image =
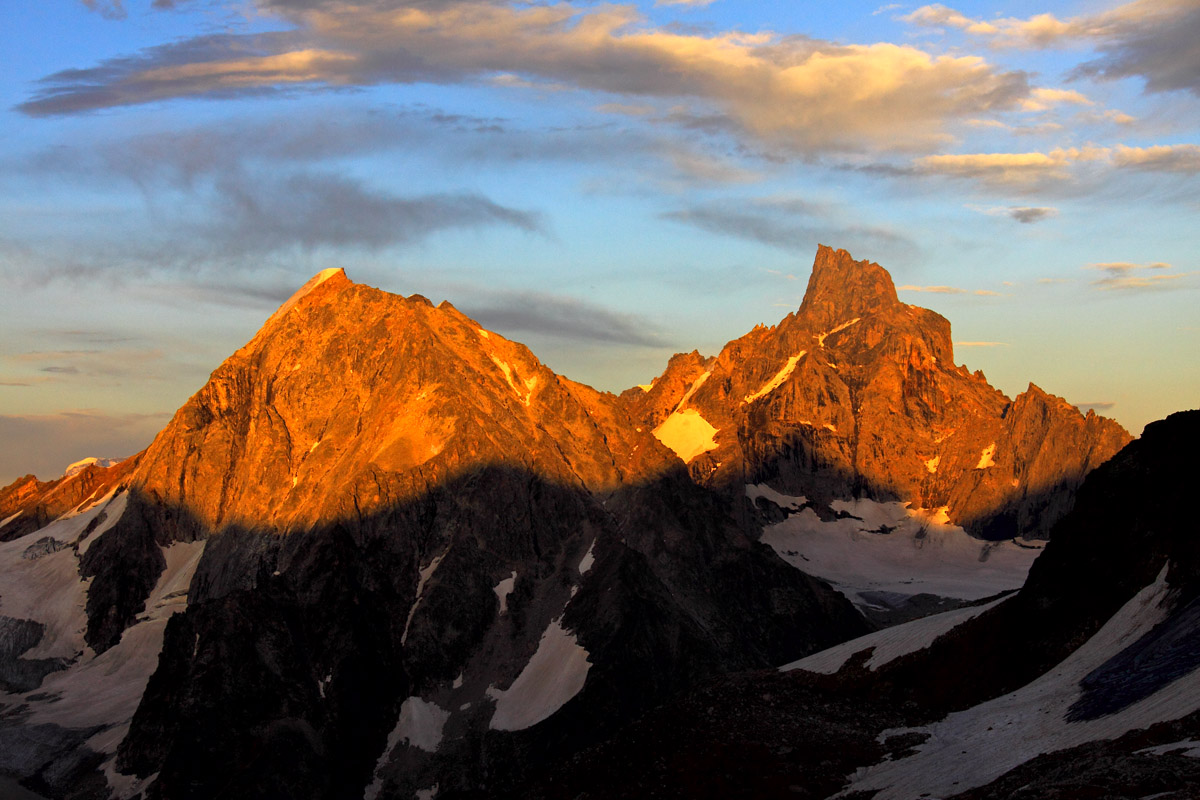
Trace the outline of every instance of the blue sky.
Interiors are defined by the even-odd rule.
[[[613,391],[653,378],[674,351],[711,353],[758,322],[772,324],[799,305],[817,243],[843,247],[890,269],[905,301],[936,309],[954,325],[956,357],[1012,396],[1030,383],[1114,417],[1132,430],[1200,398],[1200,54],[1200,2],[1175,0],[940,5],[806,2],[514,3],[497,0],[156,0],[60,0],[8,6],[0,33],[7,65],[0,81],[0,266],[0,484],[28,471],[50,478],[76,457],[126,455],[146,445],[171,414],[295,287],[326,266],[343,266],[354,281],[450,302],[532,349],[561,374]]]

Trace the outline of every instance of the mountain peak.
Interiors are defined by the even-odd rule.
[[[326,268],[313,276],[281,305],[267,321],[267,325],[282,317],[303,299],[323,285],[336,290],[354,283],[347,277],[343,268]]]
[[[826,324],[837,324],[849,318],[866,316],[899,304],[898,296],[890,275],[876,263],[865,260],[857,261],[845,250],[818,244],[818,249],[799,315],[817,323]]]

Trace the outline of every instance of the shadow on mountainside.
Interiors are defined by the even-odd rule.
[[[1088,476],[1072,512],[1061,520],[1023,588],[1016,595],[936,639],[931,645],[869,670],[870,649],[855,655],[835,674],[769,671],[716,677],[650,712],[616,737],[581,753],[524,795],[537,798],[738,797],[794,796],[816,798],[834,796],[857,770],[920,745],[924,733],[884,738],[887,729],[924,725],[1027,685],[1074,652],[1165,569],[1169,590],[1166,620],[1081,680],[1082,697],[1066,718],[1073,723],[1124,709],[1195,669],[1196,605],[1200,596],[1200,537],[1195,536],[1192,511],[1197,472],[1192,456],[1200,442],[1200,411],[1179,413],[1147,427],[1142,437]],[[1156,763],[1143,749],[1200,738],[1200,711],[1126,734],[1118,740],[1093,742],[1039,757],[963,797],[1143,797],[1159,792],[1188,792],[1200,783],[1194,759],[1177,756]]]
[[[396,756],[404,767],[382,772],[390,787],[411,790],[440,781],[442,795],[486,796],[518,786],[548,765],[605,737],[661,700],[719,673],[773,666],[863,633],[868,626],[844,598],[822,583],[790,567],[737,529],[720,497],[692,483],[682,469],[599,496],[502,464],[467,470],[418,497],[297,531],[281,532],[239,524],[208,532],[186,509],[167,507],[134,488],[120,521],[93,541],[81,558],[80,573],[90,578],[87,639],[98,652],[114,645],[139,614],[164,565],[161,548],[177,541],[208,540],[189,591],[188,606],[167,623],[162,653],[118,756],[118,769],[142,776],[158,773],[148,797],[362,797],[406,697],[435,698],[452,712],[444,743],[431,754],[408,748]],[[528,662],[548,626],[559,617],[590,656],[586,684],[558,713],[525,730],[488,731],[494,705],[487,688],[505,689]],[[516,572],[503,615],[497,585]],[[578,565],[592,546],[594,565],[581,573]],[[355,493],[377,494],[380,486],[362,484]]]

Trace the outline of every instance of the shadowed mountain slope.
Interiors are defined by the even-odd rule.
[[[877,798],[1193,797],[1200,786],[1196,741],[1200,736],[1200,545],[1193,520],[1194,490],[1200,475],[1191,455],[1200,444],[1200,411],[1189,411],[1147,426],[1143,435],[1086,478],[1074,509],[1061,520],[1022,590],[1008,598],[893,627],[800,660],[780,670],[721,677],[657,709],[612,740],[582,753],[527,796],[548,797],[748,797],[775,796]]]

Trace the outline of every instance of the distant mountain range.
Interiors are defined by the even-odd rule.
[[[146,451],[114,464],[81,463],[49,483],[27,475],[0,492],[0,770],[47,797],[268,798],[563,796],[768,796],[784,790],[821,798],[844,787],[947,786],[924,777],[919,727],[1029,683],[1082,644],[1145,586],[1160,610],[1128,624],[1148,629],[1172,615],[1176,571],[1159,575],[1172,533],[1148,533],[1145,519],[1110,512],[1124,469],[1156,473],[1146,448],[1121,428],[1032,386],[1013,401],[954,363],[949,323],[933,312],[900,303],[884,269],[822,246],[801,308],[774,327],[757,327],[710,358],[680,353],[652,384],[612,396],[554,374],[525,347],[481,327],[449,304],[388,294],[326,269],[304,286],[184,405]],[[875,740],[884,727],[908,727],[903,748],[918,748],[902,781],[868,769],[891,746]],[[755,750],[760,779],[745,778],[750,743],[773,729],[815,736],[839,753],[777,742]],[[1080,491],[1093,505],[1070,512]],[[676,725],[696,733],[666,741]],[[1109,526],[1092,536],[1085,518]]]

